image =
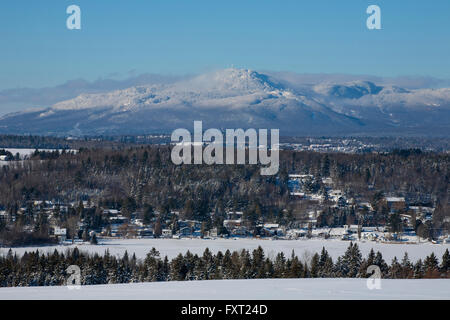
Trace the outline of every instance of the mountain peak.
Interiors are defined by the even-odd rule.
[[[191,88],[225,91],[248,91],[252,92],[257,91],[273,91],[282,89],[282,86],[269,78],[269,76],[247,69],[228,68],[200,75],[183,83],[183,85],[186,85]]]
[[[205,126],[220,128],[283,128],[284,134],[346,134],[380,132],[405,132],[423,130],[428,134],[431,129],[440,134],[449,136],[450,89],[407,91],[396,87],[380,86],[368,81],[336,82],[322,82],[297,89],[291,82],[269,75],[246,69],[230,68],[207,73],[170,83],[141,85],[108,92],[80,94],[75,98],[57,103],[50,107],[4,116],[0,121],[0,133],[18,133],[95,134],[139,134],[151,132],[169,132],[174,129],[190,125],[197,120],[205,121]]]

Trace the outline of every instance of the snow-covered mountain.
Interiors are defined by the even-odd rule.
[[[325,82],[297,85],[276,74],[270,75],[242,69],[226,69],[168,83],[139,86],[104,93],[82,94],[73,99],[59,102],[49,107],[6,115],[0,118],[0,132],[22,134],[92,135],[138,134],[157,132],[168,132],[177,128],[192,128],[194,120],[203,120],[204,127],[225,128],[279,128],[282,135],[402,134],[436,134],[450,136],[450,89],[425,89],[407,90],[399,87],[377,85],[368,81],[355,81],[343,83]]]

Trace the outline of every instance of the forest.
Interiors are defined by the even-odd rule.
[[[309,201],[301,201],[291,196],[288,187],[288,173],[312,174],[317,178],[309,184],[312,191],[320,193],[325,190],[321,177],[332,177],[335,188],[343,190],[349,197],[370,202],[374,209],[373,217],[367,223],[382,225],[387,223],[389,218],[386,207],[381,200],[385,194],[393,194],[406,197],[409,204],[419,206],[431,204],[437,207],[428,226],[431,233],[449,232],[449,201],[450,155],[446,153],[425,152],[414,150],[398,150],[387,153],[352,154],[285,151],[280,151],[280,171],[276,176],[262,177],[258,165],[174,165],[170,160],[170,146],[136,145],[113,148],[81,148],[74,152],[49,152],[36,150],[27,161],[13,161],[0,169],[0,208],[6,215],[15,217],[13,225],[0,220],[0,239],[4,240],[15,236],[20,239],[26,236],[19,232],[25,226],[30,226],[37,241],[48,236],[48,217],[32,206],[33,201],[52,201],[57,204],[86,200],[94,205],[90,208],[75,207],[67,213],[55,214],[58,223],[68,228],[75,224],[74,220],[84,219],[90,229],[98,228],[104,219],[101,212],[102,207],[119,209],[128,216],[135,212],[144,220],[146,214],[160,213],[160,219],[170,219],[171,211],[178,211],[181,219],[194,219],[205,222],[209,226],[221,226],[226,210],[244,210],[246,220],[253,226],[259,221],[274,221],[286,225],[293,225],[305,218],[306,210],[320,206]],[[352,222],[361,213],[353,206],[338,208],[325,204],[320,207],[325,211],[319,220],[319,224],[331,226]],[[215,220],[211,221],[211,212],[215,213]]]
[[[126,251],[122,257],[112,256],[107,249],[104,255],[90,254],[74,249],[69,249],[65,252],[42,253],[38,251],[25,253],[20,258],[10,250],[6,256],[0,256],[0,287],[21,286],[39,286],[74,285],[74,283],[67,283],[69,266],[78,266],[81,271],[80,285],[86,285],[168,281],[181,281],[204,280],[281,278],[367,278],[373,274],[367,274],[367,268],[373,265],[378,267],[381,273],[381,278],[395,279],[450,278],[450,256],[448,248],[440,261],[433,253],[415,262],[411,262],[406,252],[401,261],[395,257],[388,265],[380,252],[371,251],[366,258],[363,258],[357,244],[350,243],[345,253],[334,261],[324,247],[320,254],[316,253],[309,259],[299,259],[293,251],[290,258],[279,252],[274,258],[267,257],[261,246],[251,252],[247,250],[219,252],[214,255],[207,247],[201,256],[188,252],[181,254],[169,261],[167,257],[161,257],[159,252],[153,247],[144,259],[137,259],[134,254],[130,256]]]

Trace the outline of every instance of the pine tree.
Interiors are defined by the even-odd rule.
[[[358,247],[356,243],[354,244],[351,242],[347,250],[342,259],[342,265],[345,277],[349,277],[353,278],[358,276],[359,274],[360,269],[362,261],[362,257]]]
[[[312,258],[311,261],[310,274],[312,278],[317,278],[320,268],[319,264],[320,258],[318,254],[316,253],[315,253]]]
[[[181,281],[185,280],[186,273],[186,269],[184,263],[184,258],[182,254],[180,252],[177,257],[172,260],[170,264],[170,276],[171,280],[176,281]]]
[[[447,248],[442,258],[441,267],[440,265],[441,272],[443,272],[445,273],[450,271],[450,258],[449,249]]]
[[[423,278],[424,274],[424,267],[421,259],[419,259],[414,266],[414,277],[415,279],[419,279]]]
[[[394,257],[391,263],[391,265],[389,269],[389,278],[394,279],[398,279],[402,278],[402,268],[400,264],[398,262],[397,257]]]
[[[382,277],[386,277],[388,276],[389,268],[387,264],[384,260],[382,256],[381,252],[377,251],[374,262],[373,264],[379,267],[381,271],[382,275]]]
[[[267,257],[264,263],[264,274],[263,278],[273,278],[274,276],[274,267],[272,261],[268,258]]]
[[[295,256],[294,250],[292,250],[289,268],[287,275],[288,278],[298,278],[302,277],[303,273],[303,266],[296,255]]]
[[[333,273],[333,269],[334,267],[332,259],[325,248],[323,246],[321,253],[320,259],[319,262],[319,266],[318,277],[324,278],[331,277],[332,277]]]
[[[277,254],[274,265],[274,277],[279,278],[283,278],[285,277],[286,269],[286,260],[283,252],[281,252]]]
[[[413,271],[413,267],[409,259],[408,253],[406,251],[405,253],[401,263],[402,273],[402,278],[406,279],[408,278],[412,278],[414,273]]]
[[[244,249],[244,250],[241,251],[240,258],[240,265],[239,278],[242,279],[252,279],[251,274],[252,276],[251,267],[251,260],[250,255],[248,251]]]
[[[375,261],[375,253],[372,247],[371,249],[368,256],[367,261],[367,265],[369,266],[374,265]]]
[[[348,271],[348,269],[345,264],[344,265],[343,258],[340,256],[339,256],[334,266],[334,269],[333,274],[337,277],[345,277]]]
[[[439,263],[439,262],[434,253],[433,252],[428,256],[427,256],[424,262],[425,273],[425,277],[428,278],[434,278],[438,277]]]
[[[233,266],[232,263],[231,252],[228,250],[227,250],[224,255],[224,256],[222,260],[222,271],[223,279],[232,279]]]
[[[265,260],[264,251],[261,246],[257,246],[259,247],[253,251],[252,256],[252,277],[259,278],[264,278],[265,276]]]

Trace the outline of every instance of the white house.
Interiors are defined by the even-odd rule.
[[[172,238],[172,230],[170,229],[163,229],[162,232],[161,236],[164,238]]]

